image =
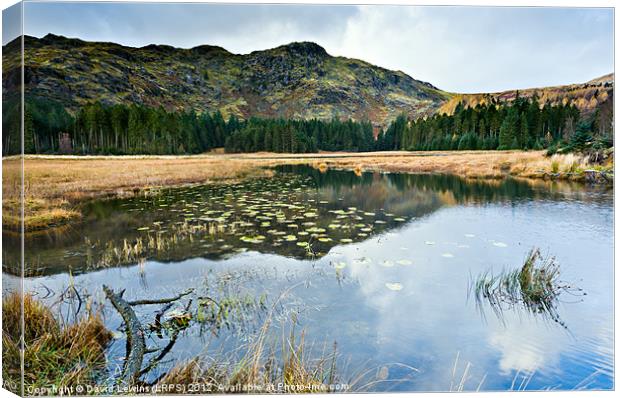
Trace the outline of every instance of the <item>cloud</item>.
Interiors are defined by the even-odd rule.
[[[358,14],[349,18],[340,45],[335,52],[358,58],[393,69],[400,69],[416,78],[430,82],[444,89],[461,92],[482,92],[585,81],[613,70],[613,21],[611,10],[581,9],[441,7],[362,6]]]

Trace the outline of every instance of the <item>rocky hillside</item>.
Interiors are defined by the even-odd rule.
[[[514,100],[517,95],[529,98],[535,95],[537,96],[541,105],[548,101],[551,105],[557,105],[561,103],[568,103],[573,104],[580,110],[583,115],[590,115],[598,108],[609,100],[609,104],[613,98],[614,78],[613,73],[589,81],[581,84],[573,84],[560,86],[514,90],[494,93],[464,94],[455,94],[440,107],[438,111],[442,113],[452,114],[459,101],[468,106],[474,106],[492,101],[510,102]]]
[[[353,118],[357,120],[371,120],[376,127],[386,125],[401,112],[416,117],[433,113],[451,96],[429,84],[416,80],[401,72],[387,70],[359,60],[331,56],[319,45],[309,42],[293,43],[272,49],[243,55],[233,54],[219,47],[205,45],[189,49],[182,49],[161,45],[151,45],[140,48],[127,47],[112,43],[90,42],[49,34],[41,39],[25,37],[25,79],[27,92],[31,95],[55,99],[63,104],[71,111],[83,104],[97,100],[107,104],[124,103],[138,103],[150,106],[162,106],[169,110],[178,109],[213,112],[219,110],[226,115],[297,118],[310,119]],[[19,79],[17,51],[10,51],[10,47],[20,45],[14,42],[8,44],[3,57],[3,90],[9,89]]]

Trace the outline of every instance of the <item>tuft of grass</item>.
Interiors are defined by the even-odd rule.
[[[20,329],[23,302],[24,342],[24,391],[26,392],[41,388],[49,389],[82,385],[94,385],[98,374],[102,371],[105,365],[105,350],[112,337],[111,333],[106,329],[99,314],[89,313],[70,325],[62,326],[45,305],[28,294],[22,296],[16,293],[11,293],[3,298],[2,306],[3,334],[3,376],[6,385],[15,393],[20,394],[21,375],[20,340]]]
[[[516,270],[502,273],[495,275],[488,271],[480,275],[473,283],[473,289],[478,307],[482,308],[483,301],[487,301],[495,313],[501,320],[504,309],[520,306],[533,314],[540,314],[567,328],[561,320],[557,311],[558,298],[563,291],[570,291],[581,292],[581,290],[560,282],[560,267],[553,257],[544,258],[541,254],[539,249],[533,248],[528,254],[522,267]]]

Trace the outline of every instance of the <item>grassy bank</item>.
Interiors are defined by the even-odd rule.
[[[543,151],[474,151],[440,152],[391,152],[295,154],[256,153],[248,154],[210,154],[194,156],[128,156],[116,157],[94,156],[87,157],[39,156],[26,156],[24,185],[26,230],[44,229],[80,219],[79,204],[86,200],[96,198],[133,196],[152,189],[177,186],[192,183],[215,183],[269,175],[265,167],[286,164],[310,164],[318,168],[332,167],[361,171],[379,171],[421,173],[447,173],[469,178],[481,178],[496,179],[508,176],[542,179],[543,178],[581,180],[585,179],[585,170],[594,169],[613,170],[613,164],[602,166],[592,166],[584,158],[573,154],[547,157]],[[19,220],[19,179],[20,163],[18,158],[4,158],[3,163],[3,226],[16,230]]]
[[[28,294],[23,296],[24,341],[24,391],[26,395],[39,395],[35,391],[49,391],[54,387],[78,385],[94,385],[97,374],[105,365],[105,350],[112,334],[106,329],[100,316],[93,313],[86,314],[76,323],[69,325],[62,325],[53,315],[51,310]],[[3,296],[2,309],[3,333],[2,339],[3,375],[5,387],[20,395],[20,354],[19,350],[22,296],[15,294]]]
[[[251,392],[237,389],[243,386],[255,386],[265,388],[264,392],[332,392],[340,388],[348,389],[350,385],[339,382],[336,372],[336,350],[326,348],[320,356],[312,357],[308,352],[311,345],[306,344],[303,333],[297,338],[293,328],[289,335],[282,338],[281,346],[267,336],[268,320],[242,356],[222,353],[215,357],[199,358],[186,362],[181,362],[152,381],[137,380],[133,385],[118,388],[129,388],[128,392],[144,392],[170,394],[186,393]],[[98,314],[85,314],[74,323],[58,322],[51,309],[29,295],[24,295],[24,391],[26,395],[87,395],[87,391],[99,391],[106,394],[126,391],[115,389],[115,380],[106,373],[106,350],[113,334],[107,330]],[[20,395],[20,372],[19,329],[22,299],[17,293],[3,297],[2,307],[3,327],[3,377],[6,387]],[[363,387],[364,378],[358,378],[356,386]],[[170,390],[171,384],[176,389]]]

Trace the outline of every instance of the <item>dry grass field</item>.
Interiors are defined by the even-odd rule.
[[[542,151],[464,151],[460,152],[395,152],[292,154],[258,153],[246,154],[209,154],[194,156],[48,156],[34,155],[25,157],[24,164],[25,225],[27,230],[42,229],[80,218],[78,206],[83,201],[96,198],[130,196],[152,188],[179,186],[191,183],[214,183],[270,175],[268,167],[285,164],[309,164],[319,168],[340,168],[360,171],[380,171],[422,173],[448,173],[470,178],[502,178],[506,176],[541,178],[553,174],[583,170],[589,166],[583,158],[573,155],[556,155],[547,158]],[[8,228],[17,228],[19,219],[20,158],[4,158],[3,163],[3,225]]]

